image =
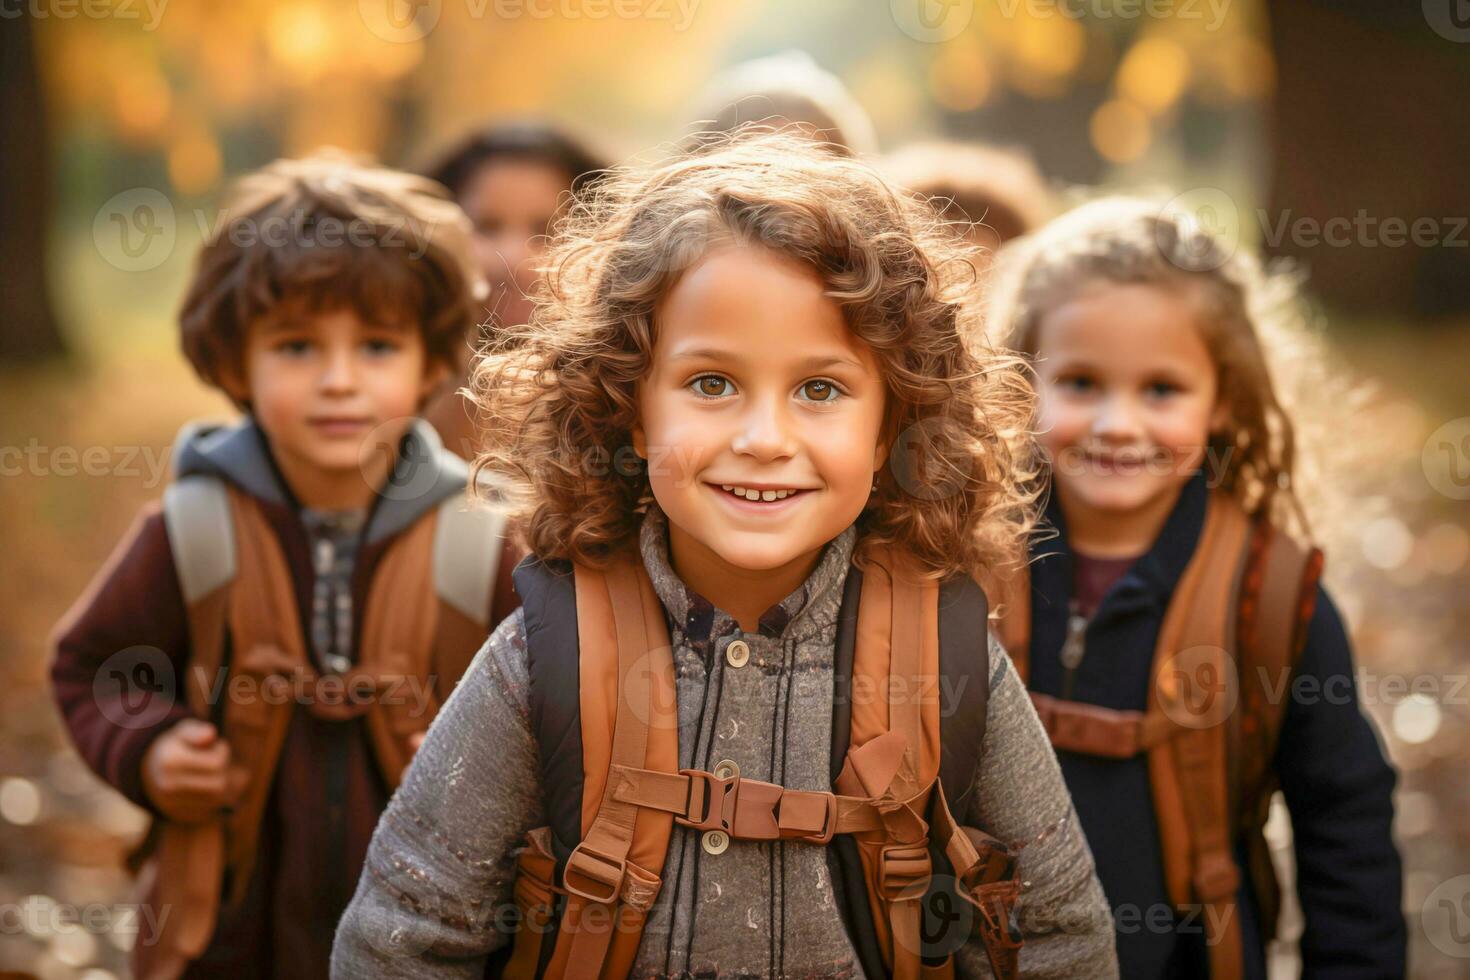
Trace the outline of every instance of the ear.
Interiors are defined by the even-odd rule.
[[[631,438],[633,447],[637,456],[642,459],[647,460],[648,458],[646,436],[641,424],[637,424],[630,431]]]
[[[873,471],[876,473],[882,469],[886,463],[891,449],[891,442],[886,438],[881,438],[875,447]]]
[[[1228,402],[1221,398],[1217,398],[1209,423],[1209,430],[1211,435],[1227,431],[1233,423],[1233,417]]]
[[[421,403],[428,399],[451,376],[450,366],[441,360],[435,359],[427,362],[421,385],[419,399]]]
[[[249,386],[245,371],[241,365],[233,364],[226,364],[219,369],[216,379],[218,386],[236,405],[243,406],[249,403]]]

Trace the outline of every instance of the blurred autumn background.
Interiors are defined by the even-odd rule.
[[[1354,378],[1364,397],[1343,408],[1324,435],[1361,454],[1344,521],[1326,530],[1329,581],[1353,624],[1365,700],[1401,773],[1396,831],[1407,861],[1406,904],[1415,977],[1470,977],[1470,589],[1470,385],[1470,184],[1463,171],[1470,154],[1470,28],[1452,1],[1182,0],[811,0],[798,4],[759,0],[153,0],[17,0],[2,8],[4,136],[0,144],[0,548],[0,967],[52,980],[120,977],[130,937],[121,853],[143,830],[142,814],[92,776],[65,741],[45,683],[46,636],[144,502],[160,494],[171,438],[185,419],[228,412],[189,372],[177,352],[173,319],[197,244],[228,178],[278,158],[333,144],[412,168],[471,127],[496,119],[552,118],[613,161],[683,135],[712,76],[743,60],[797,49],[842,79],[872,118],[882,152],[933,137],[977,139],[1027,150],[1064,200],[1084,186],[1212,193],[1241,240],[1302,267],[1340,376]],[[1294,976],[1289,921],[1272,969]],[[1394,243],[1389,218],[1427,231]],[[1310,234],[1338,218],[1343,235]]]

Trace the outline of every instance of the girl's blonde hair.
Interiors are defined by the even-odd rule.
[[[979,335],[977,297],[967,250],[920,201],[895,192],[868,165],[832,154],[806,139],[784,133],[750,136],[736,132],[717,145],[646,170],[617,168],[574,203],[560,223],[547,256],[543,289],[531,323],[503,331],[481,355],[472,377],[472,395],[480,411],[486,446],[475,467],[493,474],[535,554],[597,564],[635,545],[642,512],[653,497],[641,462],[632,456],[630,433],[637,421],[638,385],[649,370],[657,337],[659,304],[689,268],[712,250],[731,245],[763,247],[806,264],[821,278],[854,334],[874,351],[887,384],[886,443],[895,449],[859,522],[865,544],[892,543],[909,550],[932,575],[973,572],[1014,555],[1033,523],[1036,463],[1031,432],[1033,398],[1020,360],[993,352]]]
[[[1196,306],[1195,322],[1218,369],[1219,396],[1229,409],[1225,429],[1211,433],[1207,450],[1221,489],[1234,495],[1248,512],[1309,534],[1305,510],[1298,487],[1302,480],[1295,402],[1281,385],[1286,380],[1292,393],[1320,386],[1322,358],[1304,320],[1296,275],[1267,268],[1247,249],[1202,226],[1190,213],[1154,199],[1110,196],[1081,205],[1003,251],[996,265],[988,307],[991,335],[998,344],[1035,358],[1038,328],[1046,315],[1100,282],[1151,285],[1179,291]]]

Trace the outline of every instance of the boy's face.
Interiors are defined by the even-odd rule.
[[[1197,311],[1186,295],[1153,285],[1099,283],[1045,316],[1037,327],[1036,362],[1042,443],[1052,462],[1054,485],[1068,522],[1091,520],[1122,528],[1129,518],[1151,513],[1160,525],[1184,485],[1202,463],[1212,428],[1223,422],[1224,408],[1217,404],[1217,369],[1196,324]]]
[[[375,450],[384,445],[397,446],[427,394],[444,375],[444,368],[430,369],[421,333],[413,328],[367,324],[351,309],[312,313],[284,308],[249,325],[244,352],[245,376],[227,386],[234,397],[249,404],[253,415],[270,440],[274,456],[293,491],[308,507],[365,507],[392,465],[391,456]]]
[[[825,296],[819,276],[803,265],[757,247],[726,247],[707,255],[681,278],[657,310],[657,334],[651,369],[639,388],[640,426],[633,431],[634,447],[648,463],[652,492],[669,520],[674,559],[695,555],[707,564],[742,571],[788,571],[810,561],[862,513],[884,454],[880,441],[886,394],[874,353],[851,335],[837,303]]]

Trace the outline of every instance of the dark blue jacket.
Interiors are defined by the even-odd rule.
[[[1405,973],[1406,929],[1401,909],[1401,861],[1391,837],[1393,774],[1372,727],[1359,708],[1351,651],[1340,615],[1321,589],[1291,689],[1275,765],[1293,825],[1298,891],[1306,921],[1301,946],[1305,978],[1401,978]],[[1120,974],[1130,980],[1208,976],[1202,922],[1170,912],[1146,757],[1117,761],[1059,752],[1060,761],[1117,922]],[[1145,710],[1151,665],[1164,611],[1200,536],[1208,493],[1202,474],[1189,482],[1154,545],[1110,588],[1087,629],[1084,657],[1074,677],[1073,699],[1115,709]],[[1058,658],[1065,636],[1073,573],[1064,520],[1054,500],[1047,519],[1061,534],[1032,544],[1031,690],[1059,697],[1064,673]],[[1247,978],[1266,976],[1258,910],[1248,884],[1240,895]]]

